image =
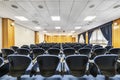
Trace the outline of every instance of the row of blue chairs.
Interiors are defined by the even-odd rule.
[[[92,62],[87,55],[70,55],[68,56],[63,60],[59,57],[55,55],[39,55],[33,62],[32,60],[29,56],[23,55],[10,55],[7,57],[8,61],[9,62],[5,63],[4,62],[3,58],[0,58],[0,74],[1,78],[2,76],[7,74],[13,76],[13,77],[17,77],[19,79],[21,75],[27,74],[31,76],[34,75],[42,75],[44,77],[50,77],[57,74],[58,75],[62,75],[62,76],[66,74],[68,75],[72,75],[76,77],[80,77],[86,74],[88,75],[90,74],[94,76],[95,77],[99,74],[101,74],[110,77],[120,73],[120,66],[118,66],[120,61],[119,62],[118,55],[112,54],[108,54],[110,55],[99,55],[94,58]]]

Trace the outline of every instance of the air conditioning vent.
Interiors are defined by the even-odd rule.
[[[89,8],[91,8],[95,7],[94,3],[93,5],[90,5]]]
[[[17,9],[19,7],[17,6],[13,4],[12,3],[11,7]]]
[[[35,20],[31,21],[36,24],[39,24],[39,22]]]
[[[42,5],[38,5],[38,8],[42,9],[44,7]]]
[[[5,1],[10,1],[8,0],[2,0]]]
[[[117,5],[112,8],[119,8],[120,6],[120,5]]]

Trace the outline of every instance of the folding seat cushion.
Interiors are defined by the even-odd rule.
[[[33,57],[35,58],[39,55],[43,55],[45,52],[45,50],[41,48],[34,48],[33,51]]]
[[[87,65],[88,61],[88,57],[85,55],[71,55],[67,57],[65,58],[67,59],[65,59],[70,71],[70,74],[76,76],[76,77],[80,77],[84,75],[85,75]]]
[[[2,49],[1,48],[2,54],[2,55],[6,60],[7,58],[7,56],[15,53],[14,52],[12,49],[6,49],[8,48],[4,49],[6,48]]]
[[[63,52],[65,55],[66,56],[75,54],[75,49],[73,48],[65,48],[63,51]]]
[[[97,66],[99,71],[97,71],[104,75],[107,76],[112,76],[116,75],[116,71],[117,69],[116,65],[118,57],[119,56],[112,54],[114,55],[99,55],[94,58],[94,61],[96,65]]]
[[[40,74],[45,77],[49,77],[55,75],[56,71],[58,65],[60,60],[59,57],[58,57],[54,55],[39,55],[37,58],[37,62],[39,66]]]
[[[25,55],[10,55],[8,56],[9,66],[9,75],[16,77],[20,77],[21,75],[25,74],[25,73],[27,69],[31,63],[31,61],[32,61],[30,57],[28,57]]]
[[[52,55],[58,55],[60,53],[60,49],[56,48],[50,48],[49,50],[48,48],[48,53]]]

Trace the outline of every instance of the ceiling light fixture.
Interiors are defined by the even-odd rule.
[[[40,27],[34,27],[39,30],[42,28]]]
[[[74,33],[76,31],[71,31],[71,33]]]
[[[52,21],[60,21],[60,16],[51,16]]]
[[[72,33],[70,33],[66,34],[70,36],[71,35],[72,37]]]
[[[82,28],[80,26],[76,26],[75,29],[77,30]]]
[[[43,31],[45,33],[48,31]]]
[[[55,27],[55,29],[61,29],[61,27]]]
[[[91,21],[97,17],[95,16],[88,16],[83,20],[86,21]]]
[[[15,18],[19,19],[21,21],[28,21],[28,19],[23,16],[15,16]]]

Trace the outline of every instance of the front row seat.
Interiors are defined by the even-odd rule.
[[[31,63],[32,59],[31,61],[31,58],[24,55],[10,55],[8,56],[9,66],[9,75],[13,76],[14,77],[18,77],[16,78],[20,79],[20,76],[24,74],[25,74],[25,72],[28,67]]]
[[[45,77],[49,77],[55,75],[56,71],[58,65],[60,60],[59,57],[58,57],[54,55],[47,55],[49,56],[45,55],[39,55],[37,58],[37,62],[39,67],[40,73],[41,75]]]
[[[113,54],[114,55],[100,55],[95,57],[94,60],[96,67],[97,65],[98,71],[99,73],[105,75],[105,77],[110,77],[116,75],[117,69],[117,62],[118,56]]]
[[[88,61],[88,57],[85,55],[71,55],[67,57],[66,58],[66,62],[68,66],[70,73],[71,74],[77,77],[81,77],[81,76],[85,75]]]

